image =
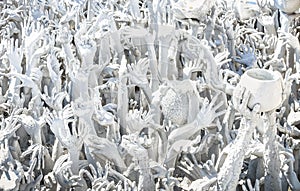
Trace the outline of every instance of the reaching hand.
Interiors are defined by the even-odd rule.
[[[226,110],[220,111],[217,112],[217,111],[224,103],[223,101],[219,102],[216,106],[214,106],[220,93],[216,95],[215,95],[210,104],[207,98],[205,99],[202,107],[195,120],[196,124],[201,127],[205,127],[211,124],[215,118],[216,118],[224,114],[225,114]]]
[[[228,59],[228,57],[230,54],[227,50],[226,51],[219,53],[214,57],[218,67],[219,68],[223,65],[231,61],[231,59]]]
[[[81,67],[84,69],[89,69],[87,68],[91,65],[93,65],[93,61],[97,48],[96,43],[94,40],[87,36],[85,36],[81,38],[83,39],[79,39],[79,42],[76,42],[76,45],[78,49],[80,56],[82,60],[82,63],[86,65],[84,65]]]
[[[151,112],[143,111],[143,109],[138,110],[136,109],[132,110],[129,110],[127,117],[127,126],[129,130],[129,133],[139,133],[142,129],[146,127],[151,120],[152,119]]]
[[[18,47],[18,39],[14,41],[14,39],[11,39],[11,40],[7,42],[7,53],[10,64],[12,66],[11,71],[19,73],[22,73],[22,67],[21,65],[23,57],[23,49],[20,47]]]
[[[63,156],[59,157],[55,163],[53,170],[53,174],[55,175],[56,180],[62,188],[66,190],[71,188],[83,186],[80,183],[80,176],[76,175],[73,174],[71,170],[72,161],[67,161],[68,155],[61,155]]]
[[[292,68],[290,68],[286,71],[283,83],[283,102],[289,97],[291,92],[291,87],[294,80],[298,85],[299,83],[300,77],[298,73],[292,74],[291,75],[292,71]]]
[[[148,84],[147,73],[149,65],[148,64],[148,59],[146,58],[140,60],[138,60],[140,61],[136,64],[127,65],[128,74],[125,76],[128,76],[133,83],[137,85],[143,85]]]
[[[154,36],[152,34],[151,35],[147,29],[140,27],[128,27],[124,28],[121,34],[122,35],[124,39],[144,39],[146,43],[153,43],[154,41]]]
[[[239,63],[244,65],[247,68],[254,67],[252,66],[256,63],[257,59],[255,55],[254,48],[252,48],[248,45],[242,45],[240,46],[241,52],[240,50],[236,50],[238,57],[233,57],[233,60]]]
[[[181,165],[183,165],[178,167],[185,172],[187,174],[188,174],[191,179],[191,180],[195,180],[205,178],[203,177],[212,178],[217,176],[217,171],[214,166],[215,157],[213,155],[211,160],[209,160],[204,164],[199,164],[194,154],[191,154],[193,160],[190,160],[185,154],[184,159],[184,161],[181,161]]]
[[[248,107],[248,103],[251,96],[251,95],[250,91],[243,87],[239,85],[238,85],[233,92],[232,101],[235,108],[238,112],[239,112],[245,117],[250,119],[258,117],[258,115],[260,108],[260,104],[255,104],[252,110],[252,112]]]
[[[281,30],[278,30],[279,35],[278,39],[284,41],[284,44],[283,45],[287,44],[293,48],[294,49],[300,49],[299,37],[300,33],[297,34],[297,36],[295,36],[290,33],[285,32]]]
[[[75,144],[74,142],[74,146],[70,145],[72,141],[77,141],[73,139],[77,139],[76,135],[78,135],[78,133],[75,128],[74,125],[75,119],[73,119],[74,115],[73,108],[70,106],[72,105],[68,105],[64,107],[63,111],[53,111],[53,113],[49,113],[48,117],[44,120],[49,124],[51,130],[58,139],[62,144],[63,145],[68,148],[72,148],[77,146],[81,144],[80,143],[79,141]],[[72,123],[72,130],[71,130],[75,137],[74,136],[73,138],[68,125],[70,123]]]
[[[46,161],[50,158],[46,159],[45,156],[45,152],[48,152],[48,150],[42,145],[38,143],[38,144],[31,145],[27,150],[22,153],[21,158],[25,158],[26,156],[31,154],[31,158],[30,162],[35,164],[34,165],[30,167],[34,169],[36,168],[37,170],[41,170],[45,168],[45,163],[51,161]]]
[[[16,118],[12,118],[13,117],[6,119],[7,120],[1,122],[0,135],[0,142],[2,142],[6,139],[9,139],[13,134],[21,125],[22,124],[18,124],[17,125],[18,121]],[[23,110],[20,109],[16,111],[13,111],[11,115],[16,115]]]
[[[24,38],[25,51],[29,52],[27,53],[32,53],[32,50],[34,50],[35,46],[34,46],[36,42],[38,42],[41,38],[42,40],[43,35],[45,35],[47,29],[45,27],[44,29],[42,25],[39,21],[35,23],[28,20],[29,21],[24,21],[22,28],[22,34],[24,35],[23,40]]]
[[[97,136],[93,135],[90,135],[85,141],[86,145],[89,149],[91,156],[93,156],[94,160],[97,161],[101,160],[104,161],[108,159],[109,160],[115,163],[116,167],[120,168],[125,171],[126,167],[115,143],[112,142],[105,138],[101,138]]]
[[[63,106],[63,101],[64,99],[69,100],[69,94],[66,92],[65,91],[61,92],[57,92],[56,88],[55,87],[52,89],[52,93],[53,94],[49,95],[47,86],[45,86],[44,89],[44,94],[41,95],[41,98],[45,101],[47,105],[56,111],[61,111]]]
[[[202,70],[204,65],[201,61],[203,60],[199,59],[195,59],[195,60],[187,62],[184,67],[183,72],[185,79],[190,79],[193,72],[200,71]]]

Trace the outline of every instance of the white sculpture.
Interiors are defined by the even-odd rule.
[[[299,82],[300,62],[299,24],[299,0],[271,0],[207,1],[185,0],[181,1],[165,0],[117,0],[110,1],[84,0],[20,1],[7,0],[0,3],[0,190],[196,190],[245,191],[274,190],[278,191],[300,190],[299,146],[300,104]]]
[[[239,85],[243,87],[251,93],[252,95],[249,101],[248,106],[249,108],[253,108],[254,105],[258,103],[260,104],[260,110],[261,112],[265,112],[270,111],[276,108],[282,103],[283,91],[283,80],[280,73],[272,72],[262,69],[250,69],[245,72],[241,77]]]

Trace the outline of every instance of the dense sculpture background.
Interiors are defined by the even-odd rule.
[[[300,0],[238,0],[234,1],[218,0],[67,0],[5,0],[0,2],[0,161],[0,190],[183,190],[260,191],[300,190],[300,104],[299,83],[300,71],[299,16]]]

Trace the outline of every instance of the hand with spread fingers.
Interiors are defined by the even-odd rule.
[[[251,92],[244,87],[238,85],[233,92],[232,101],[235,108],[240,114],[249,119],[255,118],[259,112],[260,108],[260,104],[259,103],[255,105],[254,106],[253,108],[249,108],[248,106],[249,100],[251,96]]]

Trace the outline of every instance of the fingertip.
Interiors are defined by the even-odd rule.
[[[253,110],[254,112],[258,113],[260,110],[261,106],[262,105],[258,103],[254,105]]]

